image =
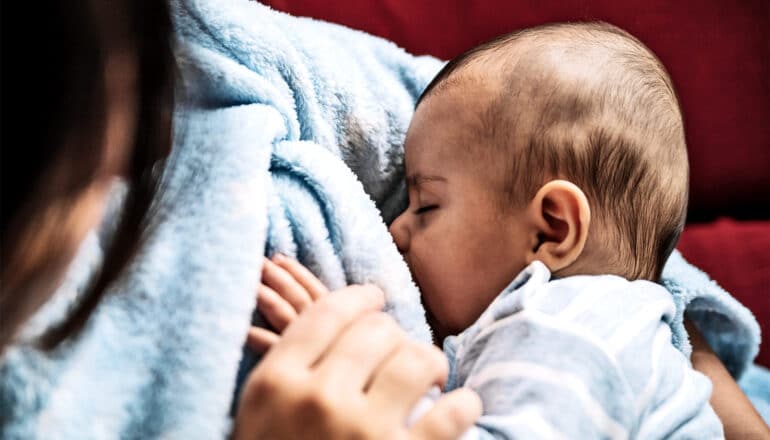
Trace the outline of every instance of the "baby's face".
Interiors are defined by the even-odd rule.
[[[501,291],[525,266],[525,240],[520,239],[523,229],[523,215],[502,213],[496,203],[492,187],[483,175],[484,164],[477,163],[481,155],[472,154],[483,146],[473,133],[479,132],[474,127],[481,102],[478,94],[463,94],[461,90],[445,90],[420,103],[409,128],[405,143],[405,162],[410,206],[392,223],[390,230],[420,289],[429,320],[438,342],[448,335],[456,334],[470,326]]]

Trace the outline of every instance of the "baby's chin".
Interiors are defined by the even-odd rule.
[[[411,266],[409,267],[413,282],[417,288],[420,295],[421,304],[425,313],[426,320],[431,330],[434,345],[442,346],[443,340],[447,335],[447,333],[444,326],[440,324],[438,320],[429,307],[425,298],[425,294],[423,289]]]
[[[421,300],[425,314],[426,320],[431,330],[431,333],[434,345],[442,347],[444,338],[449,335],[445,328],[438,320],[421,296]]]

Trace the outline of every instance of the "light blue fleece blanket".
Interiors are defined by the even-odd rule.
[[[416,340],[431,340],[416,289],[384,226],[405,206],[401,145],[417,96],[443,63],[433,58],[411,56],[389,42],[339,26],[285,15],[253,2],[229,0],[181,0],[173,3],[180,71],[184,79],[176,119],[177,134],[173,151],[164,168],[163,184],[144,245],[78,338],[50,353],[40,352],[27,342],[65,315],[101,259],[102,240],[107,240],[113,216],[86,240],[61,289],[24,331],[20,343],[4,352],[0,367],[0,438],[213,438],[226,436],[239,364],[244,372],[253,359],[242,357],[242,343],[253,314],[262,254],[278,251],[297,256],[333,288],[349,283],[374,282],[386,290],[388,309]],[[666,285],[674,295],[679,312],[674,341],[685,353],[690,349],[681,324],[681,311],[690,303],[694,318],[733,374],[740,375],[755,356],[759,339],[758,326],[748,311],[676,254],[666,269]]]

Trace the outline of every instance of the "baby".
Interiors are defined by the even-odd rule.
[[[447,390],[462,386],[473,388],[482,398],[485,412],[469,435],[514,438],[721,438],[722,426],[709,404],[711,385],[672,344],[669,324],[676,311],[671,295],[657,281],[683,227],[687,204],[688,164],[681,112],[670,78],[660,62],[641,42],[616,27],[601,23],[547,25],[506,35],[471,50],[448,63],[421,95],[404,143],[409,206],[389,228],[420,289],[429,322],[451,365]],[[326,294],[320,282],[297,263],[282,257],[277,263],[265,262],[259,309],[280,329],[301,309],[291,305]]]

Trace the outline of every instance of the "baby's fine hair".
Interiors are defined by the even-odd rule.
[[[480,116],[479,145],[493,146],[475,154],[488,155],[480,164],[501,163],[497,177],[500,206],[505,210],[525,206],[544,183],[555,178],[569,180],[581,188],[588,198],[592,216],[586,251],[605,271],[633,279],[659,280],[663,266],[676,245],[684,225],[687,207],[689,170],[681,110],[670,77],[657,57],[635,37],[606,22],[550,24],[507,34],[472,49],[449,62],[425,89],[417,104],[450,87],[482,87],[487,80],[501,85]]]

